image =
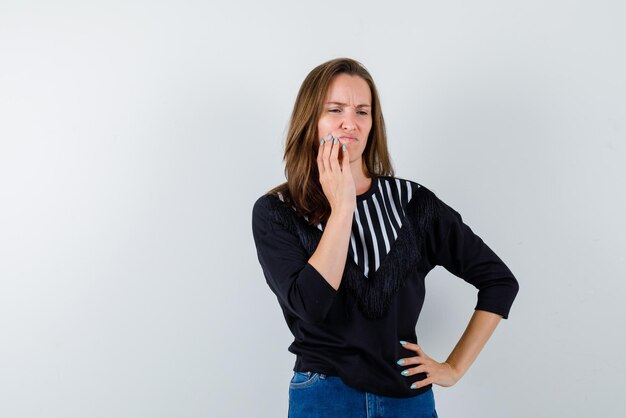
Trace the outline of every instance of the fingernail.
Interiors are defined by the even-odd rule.
[[[416,389],[416,386],[417,385],[413,384],[409,387],[412,389]]]
[[[338,137],[337,139],[336,137],[333,142],[333,144],[337,144],[339,141]]]
[[[408,375],[409,371],[408,370],[404,370],[400,373],[404,376]]]
[[[325,144],[324,143],[324,139],[321,139],[320,144],[321,145]]]
[[[326,138],[327,141],[330,141],[332,138],[332,134],[328,134],[328,136]]]
[[[402,340],[400,340],[400,344],[404,345],[408,343],[407,342]]]
[[[345,153],[346,149],[346,145],[344,145],[346,144],[342,145],[342,149]]]
[[[402,359],[401,359],[397,361],[398,366],[399,365],[402,365],[406,362]]]

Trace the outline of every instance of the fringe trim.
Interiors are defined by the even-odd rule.
[[[396,239],[377,270],[366,277],[349,256],[347,260],[342,285],[339,289],[339,296],[344,299],[346,316],[350,316],[355,304],[364,316],[369,319],[380,319],[386,314],[395,294],[405,286],[409,271],[418,267],[424,256],[426,232],[431,228],[441,212],[441,202],[434,193],[422,185],[405,208],[405,219]],[[271,200],[273,221],[290,232],[298,236],[307,253],[311,256],[317,247],[323,232],[310,225],[294,213],[292,209],[276,198]]]

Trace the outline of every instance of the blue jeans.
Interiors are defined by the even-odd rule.
[[[329,376],[321,373],[309,372],[294,372],[289,388],[289,418],[336,418],[340,417],[351,418],[437,418],[434,396],[432,389],[414,397],[408,398],[394,398],[377,395],[355,389],[344,384],[338,376]]]

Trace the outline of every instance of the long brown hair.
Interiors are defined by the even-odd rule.
[[[300,87],[291,116],[285,146],[284,157],[286,182],[267,192],[269,194],[281,193],[286,201],[293,206],[298,214],[307,218],[311,226],[327,220],[332,210],[319,182],[319,174],[316,161],[320,139],[317,129],[317,124],[323,109],[323,104],[329,85],[335,76],[342,74],[358,76],[366,81],[371,91],[371,99],[372,125],[362,157],[364,174],[369,177],[373,175],[393,176],[394,172],[387,146],[386,130],[376,86],[370,74],[362,64],[350,58],[338,58],[326,62],[314,68],[307,76]]]

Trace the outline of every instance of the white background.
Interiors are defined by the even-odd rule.
[[[520,282],[520,291],[511,311],[465,377],[452,388],[433,387],[440,417],[625,417],[625,250],[626,5],[619,1],[304,2],[80,1],[0,1],[0,417],[286,417],[288,386],[295,357],[286,350],[292,339],[274,295],[264,281],[251,236],[251,205],[265,191],[283,181],[282,148],[288,120],[299,85],[313,66],[342,55],[360,60],[371,71],[380,92],[396,175],[424,184],[455,209],[510,267]],[[439,267],[427,277],[427,299],[416,330],[427,354],[443,362],[466,326],[475,306],[476,289]]]

